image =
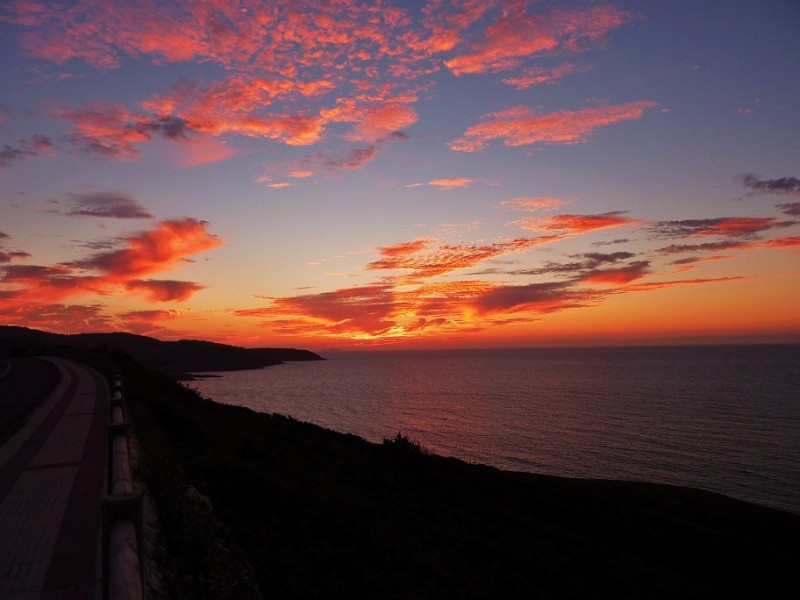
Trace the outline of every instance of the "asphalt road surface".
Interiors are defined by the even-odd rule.
[[[39,365],[35,359],[13,359],[7,373],[0,377],[0,404],[14,406],[8,413],[27,413],[21,426],[0,445],[0,600],[67,599],[93,600],[102,598],[101,537],[101,502],[106,486],[108,391],[105,381],[95,372],[77,363],[61,359],[44,359]],[[0,374],[4,373],[7,363],[0,360]]]

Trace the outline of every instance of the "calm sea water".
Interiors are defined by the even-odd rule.
[[[232,372],[190,384],[207,398],[268,413],[279,413],[378,442],[401,431],[433,452],[506,469],[573,477],[639,480],[696,487],[800,513],[800,345],[723,347],[560,349],[330,353],[324,362],[293,363],[259,370]]]

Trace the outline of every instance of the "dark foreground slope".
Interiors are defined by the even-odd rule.
[[[162,560],[170,574],[175,597],[253,598],[255,582],[264,597],[315,597],[326,596],[409,598],[432,597],[631,598],[769,598],[800,584],[796,568],[800,561],[800,517],[701,491],[649,484],[564,479],[508,472],[426,454],[402,436],[378,445],[286,418],[213,403],[151,371],[123,361],[127,400],[143,450],[145,475],[160,508],[167,551]],[[198,502],[192,486],[211,501]]]

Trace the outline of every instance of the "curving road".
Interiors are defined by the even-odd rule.
[[[101,539],[101,500],[105,491],[108,411],[108,391],[105,381],[95,372],[75,362],[54,358],[35,366],[32,362],[20,367],[14,360],[8,373],[0,379],[0,399],[4,401],[30,401],[30,394],[40,393],[47,377],[57,382],[28,416],[23,426],[0,446],[0,594],[0,600],[47,598],[93,600],[102,598]],[[23,371],[30,377],[42,378],[35,382],[19,376]]]

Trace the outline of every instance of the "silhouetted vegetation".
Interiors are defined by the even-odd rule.
[[[685,598],[776,597],[782,586],[795,590],[799,582],[800,517],[697,490],[641,483],[576,480],[502,471],[429,454],[401,433],[379,445],[285,417],[216,404],[163,376],[122,358],[127,401],[145,457],[145,475],[161,512],[172,592],[176,598],[255,598],[256,584],[264,597],[349,597],[419,598],[514,597],[543,598]]]

